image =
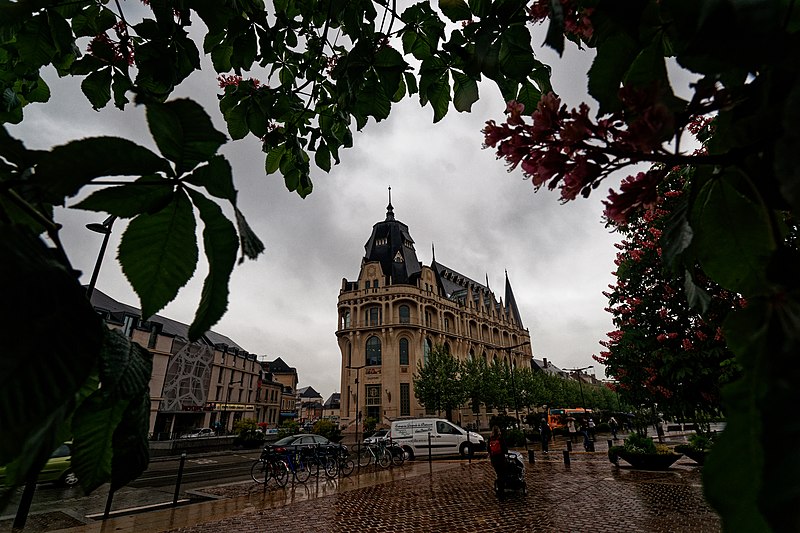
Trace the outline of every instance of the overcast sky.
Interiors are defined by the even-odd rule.
[[[497,297],[503,297],[504,270],[508,272],[524,324],[530,330],[534,358],[547,358],[560,367],[588,366],[611,327],[611,316],[603,310],[608,304],[602,293],[613,280],[616,235],[609,232],[601,222],[602,202],[610,182],[591,197],[560,206],[556,192],[536,192],[518,169],[510,174],[490,149],[482,149],[481,129],[487,119],[502,120],[505,105],[495,88],[485,83],[471,115],[453,112],[434,126],[430,107],[421,108],[416,97],[394,106],[388,121],[370,123],[354,136],[355,148],[340,151],[342,162],[328,173],[313,169],[314,192],[304,200],[286,190],[279,175],[264,176],[264,156],[256,139],[226,143],[222,150],[232,165],[242,211],[267,248],[265,255],[234,268],[228,314],[212,329],[227,336],[248,351],[272,359],[279,356],[298,370],[300,386],[313,386],[325,398],[339,389],[340,356],[336,340],[337,300],[342,278],[355,280],[373,224],[385,218],[389,185],[396,218],[409,226],[420,261],[430,265],[432,243],[439,262],[481,283],[487,278]],[[50,70],[45,75],[54,93],[50,104],[27,106],[23,124],[9,129],[30,148],[47,148],[78,138],[102,135],[123,135],[157,151],[147,131],[143,110],[131,107],[123,113],[112,107],[95,113],[79,90],[79,80],[58,80]],[[62,238],[75,268],[83,271],[82,283],[88,283],[102,237],[85,229],[85,223],[103,221],[103,214],[61,209],[55,215],[63,225]],[[591,58],[569,44],[563,60],[547,50],[537,50],[540,59],[554,67],[554,90],[572,107],[586,99],[586,74]],[[126,221],[116,221],[96,287],[121,302],[140,307],[116,260],[116,250]],[[204,105],[219,130],[227,132],[217,106],[218,86],[212,69],[205,63],[203,71],[193,74],[175,96],[190,96]],[[192,280],[160,314],[190,324],[206,272],[200,268]],[[595,366],[596,376],[605,377],[602,367]]]

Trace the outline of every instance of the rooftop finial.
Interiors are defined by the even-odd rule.
[[[392,207],[391,200],[391,186],[389,186],[388,189],[389,199],[389,203],[387,207],[387,211],[386,220],[394,220],[393,205]]]

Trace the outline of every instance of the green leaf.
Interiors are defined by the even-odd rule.
[[[112,70],[109,66],[93,72],[86,77],[81,84],[82,91],[92,105],[93,109],[98,110],[106,106],[111,98],[111,92]]]
[[[265,168],[267,174],[271,174],[275,172],[279,169],[281,162],[285,153],[285,145],[280,145],[271,149],[268,153],[266,157]]]
[[[134,88],[130,80],[125,76],[115,71],[113,78],[112,88],[115,106],[120,110],[124,109],[125,104],[129,103],[126,93]]]
[[[453,22],[457,22],[463,20],[470,20],[472,16],[470,9],[466,2],[463,0],[439,0],[439,7],[444,15]]]
[[[116,491],[139,477],[147,469],[149,462],[149,430],[151,399],[148,388],[136,397],[131,398],[113,435],[112,440],[113,453],[112,462],[111,489]]]
[[[82,403],[76,411],[73,418],[73,428],[74,436],[72,450],[71,465],[79,479],[82,486],[86,492],[91,492],[109,480],[111,475],[113,451],[112,446],[112,436],[119,423],[123,420],[123,416],[129,401],[109,401],[102,389],[98,389]]]
[[[96,178],[111,176],[138,176],[163,172],[171,175],[171,169],[167,161],[145,148],[125,139],[112,137],[99,137],[79,140],[54,148],[50,152],[43,155],[31,180],[43,193],[43,198],[52,204],[61,205],[65,197],[74,195],[84,186]]]
[[[112,401],[125,400],[138,397],[142,392],[148,392],[149,384],[152,372],[152,354],[144,348],[121,333],[117,330],[106,328],[100,366],[100,380],[104,394]]]
[[[152,214],[141,214],[131,221],[123,235],[119,247],[118,258],[124,273],[141,300],[141,311],[143,319],[148,319],[176,297],[179,289],[185,285],[194,272],[198,258],[198,251],[195,234],[196,223],[192,207],[184,192],[177,190],[173,200],[166,208]]]
[[[224,156],[219,155],[212,158],[207,165],[199,166],[190,174],[184,178],[184,181],[200,186],[205,187],[208,192],[216,197],[228,200],[235,204],[237,196],[237,192],[234,186],[231,166]]]
[[[731,313],[725,321],[724,330],[727,343],[745,369],[744,376],[736,382],[728,385],[722,390],[726,416],[726,427],[703,466],[704,496],[722,517],[725,529],[733,531],[772,531],[761,514],[759,502],[764,464],[764,452],[761,439],[764,434],[762,423],[764,417],[759,408],[765,393],[764,386],[766,380],[762,370],[764,363],[759,361],[769,349],[767,328],[758,326],[769,322],[768,311],[762,303],[754,301],[748,304],[748,308]]]
[[[227,308],[229,291],[228,286],[230,276],[236,259],[238,247],[238,238],[234,226],[224,215],[218,205],[197,192],[189,190],[189,194],[194,204],[198,209],[204,224],[203,238],[205,254],[208,260],[208,272],[201,295],[201,300],[194,319],[189,329],[189,340],[194,341],[206,333],[224,314]]]
[[[456,110],[460,112],[470,112],[472,106],[479,98],[477,81],[465,74],[453,70],[454,90],[453,104]]]
[[[326,172],[329,172],[331,168],[331,156],[330,151],[326,143],[320,143],[315,153],[315,162],[318,167]]]
[[[207,161],[215,155],[220,146],[227,141],[226,136],[214,128],[209,116],[200,105],[190,99],[180,99],[162,104],[151,104],[147,106],[147,120],[152,134],[161,152],[166,158],[175,163],[177,174],[181,175],[193,169],[197,164]]]
[[[4,434],[0,441],[0,464],[6,464],[21,453],[26,442],[35,432],[43,432],[49,416],[63,406],[72,404],[78,391],[96,366],[102,344],[104,325],[86,297],[86,290],[79,284],[72,268],[58,262],[49,247],[26,227],[0,223],[0,290],[5,298],[14,303],[14,312],[5,314],[3,321],[4,332],[25,332],[25,334],[6,335],[0,357],[0,425]],[[59,425],[63,419],[48,422]]]
[[[702,313],[706,312],[711,301],[711,296],[700,286],[695,284],[689,270],[685,270],[684,279],[684,288],[686,292],[687,300],[690,306],[699,309]]]
[[[600,106],[599,113],[605,114],[621,109],[621,103],[618,97],[619,90],[622,85],[622,79],[638,53],[638,45],[627,33],[618,32],[598,44],[596,56],[589,71],[588,86],[589,94],[599,102]]]
[[[693,207],[690,224],[695,233],[693,244],[704,271],[719,284],[728,289],[746,294],[760,293],[766,286],[765,272],[775,246],[768,213],[758,198],[747,177],[739,169],[729,168],[722,174],[706,182],[698,194]]]
[[[248,98],[241,100],[235,105],[225,110],[224,116],[229,134],[233,140],[237,140],[242,139],[248,135],[250,131],[247,121],[248,110],[252,107]]]
[[[131,184],[104,188],[95,192],[72,207],[99,212],[105,212],[123,218],[131,218],[141,213],[158,211],[167,205],[173,198],[174,183],[170,180],[164,179],[158,176],[151,175],[141,177]]]
[[[538,62],[535,60],[533,50],[531,44],[531,37],[527,28],[523,25],[514,25],[507,28],[503,33],[501,37],[499,54],[498,58],[501,72],[510,79],[520,82],[526,80],[528,76],[534,69]]]
[[[526,81],[521,86],[516,98],[516,101],[524,105],[525,114],[529,115],[533,113],[537,107],[542,94],[532,83]]]
[[[562,55],[564,48],[564,33],[565,27],[563,7],[560,0],[550,0],[550,20],[544,44],[549,46]]]
[[[265,246],[255,233],[251,229],[244,216],[238,208],[234,207],[234,209],[242,253],[242,256],[239,261],[240,265],[243,262],[245,257],[252,259],[256,259],[265,250]]]

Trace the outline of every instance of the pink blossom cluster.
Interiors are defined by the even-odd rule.
[[[119,66],[124,65],[130,66],[134,64],[134,51],[131,45],[126,25],[123,21],[119,21],[113,27],[117,40],[112,39],[105,31],[97,35],[87,44],[87,53],[107,62],[109,57],[113,57],[111,64]]]
[[[593,28],[590,18],[593,12],[593,8],[585,8],[578,6],[577,0],[560,0],[564,21],[564,29],[567,36],[574,35],[588,41],[593,35]],[[541,22],[550,17],[551,9],[551,0],[537,0],[528,8],[528,14],[531,20],[536,23]]]
[[[493,120],[488,121],[482,132],[485,136],[484,147],[496,148],[496,156],[506,160],[510,171],[521,166],[524,176],[531,179],[536,191],[546,183],[550,190],[559,188],[563,202],[575,199],[579,194],[585,197],[609,174],[627,164],[646,159],[646,155],[661,150],[662,143],[672,135],[675,122],[672,114],[659,100],[657,86],[645,89],[622,88],[619,94],[625,110],[594,121],[589,117],[589,108],[585,103],[570,111],[552,91],[542,96],[528,123],[523,116],[525,106],[515,101],[507,102],[507,120],[499,125]],[[621,224],[637,209],[654,207],[658,198],[657,187],[665,178],[667,171],[658,167],[625,179],[620,187],[620,192],[610,191],[606,206],[606,217]]]
[[[237,86],[243,81],[248,81],[252,82],[253,86],[256,88],[260,87],[261,81],[255,78],[251,78],[244,80],[242,76],[238,75],[226,75],[224,74],[217,77],[217,79],[220,88],[224,88],[228,86]]]

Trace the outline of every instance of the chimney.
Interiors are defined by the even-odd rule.
[[[548,362],[547,358],[543,358],[543,360],[544,368],[547,369],[548,367]]]

